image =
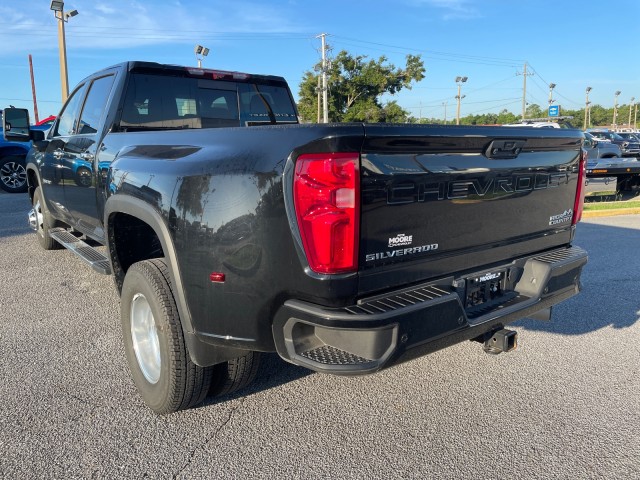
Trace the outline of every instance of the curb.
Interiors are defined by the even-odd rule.
[[[593,218],[611,216],[623,215],[640,214],[640,208],[618,208],[620,209],[601,210],[587,211],[583,211],[582,218]]]

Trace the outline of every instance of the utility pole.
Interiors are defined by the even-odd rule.
[[[635,100],[635,97],[631,97],[629,108],[629,118],[628,125],[630,129],[631,127],[631,118],[632,106]]]
[[[444,123],[446,126],[447,122],[447,106],[448,102],[446,101],[441,104],[444,106]]]
[[[317,91],[317,123],[320,123],[321,117],[321,78],[322,77],[318,76],[318,85],[316,89]]]
[[[586,130],[589,126],[590,128],[590,108],[589,93],[592,89],[592,87],[586,87],[586,94],[585,113],[584,126],[583,130]]]
[[[523,73],[517,72],[516,75],[523,75],[523,87],[522,110],[522,120],[524,121],[526,117],[526,84],[527,76],[530,76],[534,74],[532,73],[528,73],[527,70],[527,63],[525,62],[524,64]]]
[[[34,110],[35,120],[37,124],[39,121],[38,107],[37,106],[36,91],[34,79],[33,67],[32,60],[32,55],[30,54],[28,55],[31,81]]]
[[[634,130],[638,131],[637,130],[637,103],[635,103],[634,106]]]
[[[315,38],[321,37],[322,46],[322,87],[323,109],[323,123],[328,123],[328,99],[327,76],[326,39],[326,33],[322,33]]]

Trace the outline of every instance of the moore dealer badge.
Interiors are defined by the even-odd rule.
[[[388,239],[388,247],[404,246],[411,245],[412,243],[412,235],[406,235],[402,233]]]

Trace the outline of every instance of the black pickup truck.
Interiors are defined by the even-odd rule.
[[[490,354],[515,349],[516,333],[503,327],[522,317],[549,319],[551,306],[578,293],[587,253],[571,243],[582,211],[585,162],[580,131],[561,129],[354,124],[300,125],[289,88],[283,78],[130,61],[104,70],[79,82],[47,136],[29,130],[28,111],[5,109],[5,137],[34,143],[27,159],[28,190],[33,206],[28,219],[44,250],[65,246],[101,273],[113,275],[120,296],[124,344],[134,382],[148,406],[161,415],[196,405],[209,394],[225,394],[247,385],[256,375],[260,352],[277,352],[284,360],[321,372],[349,375],[369,373],[471,338],[480,342]]]

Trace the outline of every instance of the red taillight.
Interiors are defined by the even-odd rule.
[[[573,212],[572,225],[576,224],[580,221],[582,216],[585,193],[586,170],[587,154],[586,150],[581,150],[581,154],[579,163],[579,167],[576,193]]]
[[[357,270],[360,214],[360,200],[359,155],[355,153],[322,153],[301,155],[296,162],[294,182],[294,202],[297,220],[307,260],[311,269],[318,273],[330,274],[350,272]]]

